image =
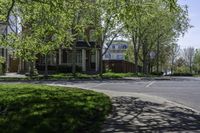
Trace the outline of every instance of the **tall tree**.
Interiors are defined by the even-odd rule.
[[[190,73],[192,73],[192,68],[194,59],[195,51],[193,47],[187,47],[189,48],[185,48],[183,51],[184,59],[185,59],[190,70]]]
[[[175,62],[180,53],[180,46],[178,44],[174,43],[171,45],[171,73],[173,73],[175,68]]]
[[[200,74],[200,49],[196,49],[195,51],[194,60],[194,69],[196,73],[196,74]]]
[[[97,0],[95,4],[96,9],[95,11],[95,15],[93,16],[95,25],[95,35],[97,39],[98,44],[100,48],[100,53],[99,58],[100,56],[99,63],[100,75],[102,78],[103,68],[103,56],[111,45],[114,40],[119,36],[122,31],[123,27],[124,26],[120,23],[118,13],[119,13],[119,9],[118,4],[115,0],[105,1],[107,0]],[[104,46],[107,42],[107,45],[105,51],[103,51]]]

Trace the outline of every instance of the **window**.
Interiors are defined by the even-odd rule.
[[[128,48],[126,44],[124,44],[123,47],[123,49],[127,49]]]
[[[67,63],[72,63],[72,59],[73,55],[72,56],[72,51],[67,51]]]
[[[76,58],[76,63],[82,63],[82,52],[81,51],[77,51]]]
[[[123,60],[124,58],[124,56],[122,55],[117,55],[117,60]]]
[[[67,57],[67,51],[66,50],[62,50],[62,63],[67,63],[67,59],[68,55]]]
[[[51,65],[55,65],[57,62],[56,54],[51,54],[50,57],[50,63]]]
[[[111,57],[112,56],[108,53],[109,54],[105,54],[105,58],[106,58],[110,59]]]
[[[91,55],[91,63],[95,63],[96,58],[95,60],[95,54],[96,56],[95,52],[92,52]]]
[[[73,55],[72,51],[63,50],[62,53],[62,63],[65,64],[69,63],[69,64],[73,63],[73,59],[72,61],[73,57]],[[80,51],[76,51],[76,63],[82,63],[82,52]]]
[[[115,45],[112,45],[112,49],[115,49]]]

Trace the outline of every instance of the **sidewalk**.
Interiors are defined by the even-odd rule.
[[[4,75],[0,76],[0,77],[5,78],[26,78],[26,76],[24,75],[19,74],[15,73],[6,73],[6,75]]]
[[[186,133],[184,132],[195,133],[200,132],[200,113],[196,111],[182,105],[168,101],[162,98],[147,95],[132,93],[126,93],[107,91],[100,91],[112,97],[113,107],[113,112],[109,115],[102,128],[103,128],[102,133],[159,133],[167,132],[180,133]]]
[[[183,105],[172,102],[160,97],[147,95],[140,93],[120,92],[88,88],[80,87],[81,88],[87,89],[99,92],[106,94],[111,97],[112,101],[113,107],[111,114],[107,118],[102,127],[101,133],[167,133],[200,133],[200,112],[190,108]],[[60,86],[72,87],[76,87],[72,85],[62,85]]]

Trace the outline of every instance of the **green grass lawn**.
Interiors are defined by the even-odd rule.
[[[102,123],[104,119],[111,109],[111,103],[109,97],[103,94],[92,91],[71,88],[57,87],[48,86],[42,85],[20,84],[2,85],[1,83],[0,88],[0,132],[3,133],[67,133],[91,133],[98,132]]]

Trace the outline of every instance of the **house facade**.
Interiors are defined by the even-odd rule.
[[[105,52],[107,48],[108,50],[107,51],[104,55],[103,58],[103,60],[125,60],[125,53],[128,48],[128,42],[123,40],[116,40],[114,41],[113,41],[111,45],[110,45],[108,49],[108,47],[108,44],[106,44],[103,51]]]
[[[20,60],[12,55],[12,53],[13,49],[9,47],[5,47],[0,44],[0,55],[2,58],[3,56],[5,60],[6,72],[17,72],[19,71],[18,67],[19,69],[19,65],[20,61],[19,63]],[[0,35],[4,35],[5,36],[11,33],[20,33],[22,29],[23,28],[19,25],[20,21],[19,18],[14,16],[10,16],[10,20],[9,20],[11,24],[12,25],[8,26],[4,23],[6,22],[0,21]]]
[[[94,42],[78,41],[76,45],[76,71],[79,72],[90,73],[94,73],[99,72],[99,63],[100,51],[100,47]],[[51,72],[70,72],[72,71],[73,59],[73,54],[71,49],[69,48],[60,48],[50,55],[49,54],[48,61],[48,70]],[[38,71],[43,72],[45,68],[45,62],[44,57],[40,56],[39,56],[36,62],[36,67]]]
[[[10,60],[8,52],[9,50],[10,49],[6,48],[0,44],[0,57],[3,57],[5,60],[6,66],[6,70],[7,72],[9,67],[7,66],[10,66]],[[0,21],[0,34],[1,36],[5,36],[9,31],[10,33],[9,27],[8,29],[4,22]]]
[[[100,48],[97,44],[95,39],[92,34],[93,34],[94,30],[90,28],[91,29],[87,29],[85,34],[88,36],[88,41],[84,40],[80,37],[76,44],[76,70],[79,72],[83,72],[88,73],[92,72],[93,73],[99,72],[99,66]],[[72,56],[72,50],[69,48],[60,47],[62,48],[56,50],[49,55],[48,58],[48,70],[51,72],[71,72],[72,70],[73,57]],[[6,66],[7,72],[12,72],[25,73],[29,71],[30,64],[18,58],[13,57],[12,54],[12,49],[8,50],[8,49],[1,46],[0,47],[0,56],[4,57],[6,60]],[[35,63],[35,66],[39,72],[43,72],[45,68],[45,61],[43,56],[38,56],[38,58]],[[9,30],[7,27],[5,30],[5,26],[0,25],[0,33],[3,34],[8,34]]]

